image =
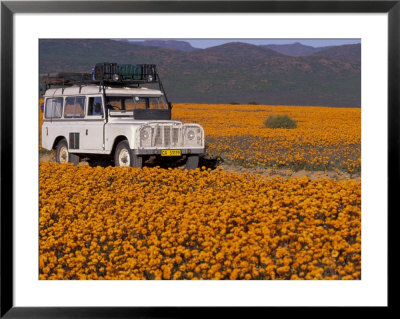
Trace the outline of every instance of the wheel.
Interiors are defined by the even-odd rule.
[[[68,163],[70,160],[70,154],[69,154],[67,141],[64,139],[63,139],[59,141],[56,147],[56,162],[59,163]]]
[[[193,156],[188,156],[186,163],[185,168],[189,170],[192,170],[197,168],[199,164],[199,156],[197,155],[191,155]]]
[[[141,156],[135,155],[131,149],[130,149],[128,141],[125,140],[118,143],[114,155],[114,162],[115,166],[128,166],[132,167],[141,168],[143,167],[143,159]]]
[[[76,166],[78,164],[80,159],[78,155],[73,154],[69,153],[67,141],[63,139],[58,142],[58,143],[56,147],[56,162],[59,163],[68,163],[68,162],[72,163]]]

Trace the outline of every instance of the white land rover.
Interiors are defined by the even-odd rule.
[[[186,168],[191,169],[198,167],[199,155],[204,154],[204,130],[199,124],[184,124],[179,121],[171,120],[171,104],[168,100],[154,65],[119,65],[115,63],[102,63],[95,66],[91,73],[60,73],[55,76],[50,76],[45,79],[46,88],[43,106],[42,147],[46,149],[56,151],[56,159],[58,163],[71,162],[77,164],[80,158],[95,155],[111,156],[115,166],[121,166],[142,167],[145,160],[152,155],[179,159],[186,156]],[[141,84],[156,83],[159,89],[145,88]]]

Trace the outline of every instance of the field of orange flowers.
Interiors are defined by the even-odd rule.
[[[359,173],[361,169],[361,108],[300,107],[296,106],[239,105],[175,104],[173,110],[172,115],[174,119],[202,124],[205,131],[207,152],[210,157],[220,157],[224,160],[248,167],[261,166],[313,170],[329,170],[344,171],[350,173]],[[268,129],[263,126],[264,120],[270,115],[284,115],[288,115],[297,122],[297,129]]]
[[[78,166],[41,162],[39,169],[39,279],[48,279],[361,279],[361,183],[353,180],[308,179],[310,178],[271,179],[255,174],[227,172],[218,168],[212,171],[203,169],[190,171],[175,169],[146,168],[142,169],[127,168]]]
[[[220,159],[247,167],[266,167],[314,170],[327,170],[344,171],[350,173],[360,173],[361,167],[361,108],[342,108],[286,106],[250,105],[235,105],[175,104],[172,111],[172,119],[187,122],[193,122],[202,125],[205,131],[207,156]],[[263,126],[264,120],[271,114],[276,115],[286,114],[297,121],[297,129],[268,129]],[[39,148],[40,146],[40,133],[43,115],[39,109]]]

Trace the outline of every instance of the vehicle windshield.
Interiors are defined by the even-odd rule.
[[[146,109],[167,109],[168,107],[164,96],[156,97],[150,97],[128,96],[107,96],[107,109],[114,110],[123,110]]]

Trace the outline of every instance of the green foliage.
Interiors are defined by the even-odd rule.
[[[292,129],[297,127],[297,125],[296,121],[292,119],[287,115],[270,115],[264,122],[264,126],[268,128],[281,128]]]

